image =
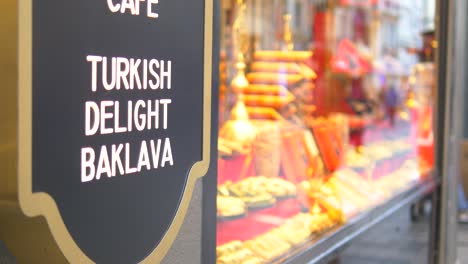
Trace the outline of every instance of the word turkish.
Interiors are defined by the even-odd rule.
[[[100,180],[103,175],[109,178],[119,175],[126,175],[140,172],[145,169],[147,171],[161,167],[170,166],[174,165],[170,139],[165,137],[164,141],[160,139],[141,142],[138,158],[136,164],[131,165],[131,147],[129,143],[107,146],[101,146],[98,157],[96,159],[96,151],[90,147],[85,147],[81,149],[81,183],[90,182],[94,180]]]
[[[123,88],[127,90],[140,89],[171,89],[172,79],[172,62],[168,61],[153,59],[143,59],[119,57],[114,57],[108,58],[103,56],[87,55],[87,61],[91,63],[91,91],[96,92],[98,88],[98,83],[105,91],[118,90]]]
[[[157,4],[158,4],[158,0],[107,0],[107,4],[110,11],[114,13],[119,12],[123,14],[124,13],[129,13],[132,15],[140,15],[140,13],[142,2],[146,2],[146,16],[154,19],[159,17],[159,13],[153,12],[153,6]]]

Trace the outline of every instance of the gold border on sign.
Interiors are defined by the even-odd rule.
[[[32,217],[43,215],[46,219],[52,234],[61,250],[70,263],[94,263],[80,248],[76,243],[65,225],[55,202],[48,193],[32,193],[32,24],[32,0],[19,0],[19,52],[18,56],[19,72],[19,78],[18,82],[19,88],[18,96],[19,100],[19,125],[18,170],[19,200],[21,208],[27,216]],[[196,181],[207,173],[209,167],[210,155],[211,111],[212,46],[213,18],[213,0],[205,0],[204,33],[204,69],[203,122],[203,141],[202,160],[194,164],[190,170],[187,181],[178,210],[171,224],[160,242],[154,250],[139,263],[159,263],[168,252],[176,237],[184,220],[192,196]]]

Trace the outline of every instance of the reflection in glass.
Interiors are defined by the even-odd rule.
[[[220,135],[218,141],[218,190],[217,263],[263,263],[282,262],[302,246],[341,228],[354,218],[424,181],[433,167],[433,152],[434,144],[432,119],[436,77],[432,60],[436,44],[433,29],[426,26],[426,13],[420,11],[427,1],[370,0],[366,1],[345,0],[337,1],[313,0],[222,0],[222,14],[220,76]]]

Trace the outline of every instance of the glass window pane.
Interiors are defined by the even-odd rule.
[[[220,78],[218,160],[217,263],[276,263],[291,257],[321,238],[341,230],[354,220],[426,181],[434,165],[433,110],[436,78],[434,62],[434,51],[437,45],[434,32],[434,5],[429,0],[409,1],[387,0],[220,0],[222,4],[221,22]]]

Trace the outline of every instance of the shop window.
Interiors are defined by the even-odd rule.
[[[293,256],[318,239],[343,228],[354,219],[427,180],[434,165],[433,109],[435,89],[435,67],[431,60],[434,50],[420,41],[429,38],[433,29],[424,28],[422,22],[414,25],[420,37],[400,33],[403,29],[398,22],[405,15],[415,15],[410,12],[399,12],[400,8],[411,9],[411,1],[384,1],[392,4],[384,4],[378,1],[222,0],[222,26],[220,58],[220,110],[218,152],[217,243],[217,263],[279,263]]]

